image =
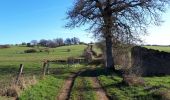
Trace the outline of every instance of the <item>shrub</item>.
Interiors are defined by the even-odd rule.
[[[75,58],[73,57],[68,57],[67,60],[68,64],[74,64]]]
[[[93,56],[97,57],[97,53],[96,52],[92,50],[93,51],[91,51]]]
[[[161,89],[156,92],[158,92],[157,96],[158,95],[159,98],[160,96],[161,100],[170,100],[170,90],[166,90],[162,89],[161,91]]]
[[[0,45],[0,48],[10,48],[10,46],[8,45]]]
[[[101,54],[98,54],[98,58],[103,57],[103,54],[99,53]]]
[[[67,52],[70,52],[71,50],[72,49],[67,49]]]
[[[129,75],[123,75],[123,83],[129,86],[141,86],[145,85],[145,82],[143,78],[135,75],[133,74]]]
[[[32,47],[34,46],[30,44],[32,43],[27,43],[26,46],[28,47]]]
[[[49,48],[45,48],[44,51],[45,53],[46,51],[49,55],[50,51]]]
[[[29,50],[25,50],[24,53],[36,53],[38,51],[35,49],[27,49]]]

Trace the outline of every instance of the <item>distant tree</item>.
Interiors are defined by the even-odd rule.
[[[39,44],[42,46],[47,46],[48,40],[42,39],[39,41]]]
[[[59,39],[57,38],[52,40],[54,41],[52,42],[54,42],[56,46],[59,46]]]
[[[79,42],[79,44],[83,45],[87,45],[87,43],[83,42]]]
[[[57,38],[53,40],[56,45],[56,46],[60,46],[64,45],[64,42],[62,38]]]
[[[58,47],[57,46],[57,45],[54,41],[50,40],[48,40],[46,46],[52,48]]]
[[[69,38],[68,37],[65,41],[66,46],[67,45],[71,45],[72,43],[71,39]]]
[[[73,28],[78,26],[84,25],[87,23],[91,24],[89,25],[89,30],[97,37],[103,38],[105,39],[106,49],[106,67],[115,69],[114,66],[114,62],[112,54],[112,45],[113,41],[112,40],[124,42],[128,43],[135,42],[136,42],[141,39],[139,37],[140,34],[144,34],[147,32],[147,28],[149,24],[159,25],[161,22],[160,15],[165,11],[167,6],[170,4],[170,0],[75,0],[75,4],[74,4],[73,8],[68,11],[68,17],[69,21],[66,27]]]
[[[26,45],[28,43],[22,42],[21,45]]]
[[[38,42],[37,40],[33,40],[29,43],[32,43],[30,44],[35,46],[39,43]]]
[[[28,47],[32,47],[31,43],[27,43],[26,46]]]
[[[78,39],[80,38],[74,37],[72,39],[71,37],[72,44],[79,44],[80,40]]]
[[[64,44],[64,40],[62,38],[58,38],[58,40],[59,46],[65,45]]]

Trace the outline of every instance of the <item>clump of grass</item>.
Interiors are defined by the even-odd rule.
[[[12,80],[14,81],[12,81],[10,86],[5,88],[3,92],[3,96],[13,97],[18,98],[22,90],[24,90],[30,87],[31,86],[35,85],[37,82],[36,78],[34,77],[36,76],[31,76],[33,77],[21,77],[18,84],[15,84],[15,79]]]
[[[139,86],[140,85],[144,86],[145,84],[145,82],[143,78],[135,75],[136,74],[131,74],[127,75],[123,75],[123,83],[129,86]]]
[[[159,98],[161,100],[170,100],[170,90],[165,88],[160,88],[158,91],[157,89],[155,93],[154,91],[155,97],[156,95],[158,99]]]

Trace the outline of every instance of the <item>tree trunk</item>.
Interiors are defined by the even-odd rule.
[[[114,61],[112,51],[112,37],[111,36],[107,36],[106,39],[106,68],[112,69],[115,70],[114,65]]]

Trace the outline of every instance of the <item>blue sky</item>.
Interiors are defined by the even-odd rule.
[[[73,0],[0,0],[0,35],[1,39],[0,40],[0,44],[12,43],[16,44],[14,43],[28,42],[34,39],[39,40],[44,38],[45,39],[61,38],[74,37],[79,37],[82,41],[86,42],[90,42],[93,40],[90,35],[89,35],[85,32],[83,28],[75,29],[71,30],[63,28],[67,21],[65,20],[66,16],[66,12],[72,5]]]
[[[35,39],[38,40],[43,39],[64,38],[64,39],[68,37],[79,37],[81,41],[88,42],[94,41],[94,38],[90,38],[93,37],[85,31],[84,32],[84,28],[77,28],[72,30],[66,29],[64,27],[65,23],[66,25],[67,20],[65,20],[66,16],[66,11],[71,7],[74,0],[0,0],[0,35],[1,39],[0,40],[0,44],[12,44],[24,42],[28,42]],[[153,27],[149,28],[149,31],[150,35],[149,35],[143,38],[145,38],[145,43],[154,44],[170,44],[170,25],[170,14],[170,10],[165,14],[163,16],[164,21],[165,19],[165,23],[163,23],[161,27]]]
[[[153,44],[166,45],[170,45],[170,7],[168,10],[167,8],[166,14],[165,12],[162,16],[162,18],[164,22],[160,25],[162,26],[152,26],[148,28],[149,35],[148,33],[148,35],[143,37],[144,39],[145,44]]]

